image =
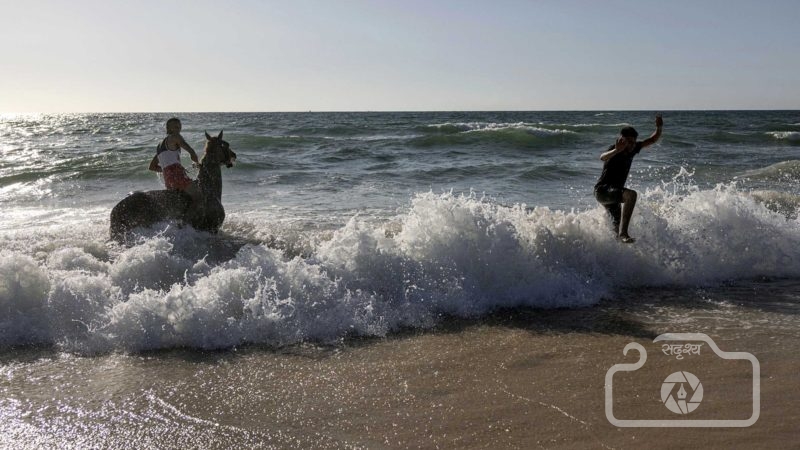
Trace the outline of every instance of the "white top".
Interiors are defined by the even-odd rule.
[[[180,147],[175,150],[169,150],[166,145],[166,138],[157,146],[157,155],[159,163],[159,166],[163,169],[172,165],[176,164],[180,164]]]

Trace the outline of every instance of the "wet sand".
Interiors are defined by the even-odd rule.
[[[306,345],[277,349],[251,347],[217,352],[178,350],[132,355],[72,356],[45,349],[3,350],[0,354],[0,446],[12,448],[617,448],[787,448],[800,441],[800,398],[796,355],[800,341],[798,283],[770,281],[706,290],[654,290],[629,292],[591,308],[570,310],[510,310],[475,319],[446,319],[434,330],[407,330],[383,339],[350,339],[333,346]],[[665,332],[700,332],[708,334],[723,350],[753,352],[761,366],[761,404],[759,420],[749,428],[618,428],[607,421],[604,408],[605,374],[613,364],[635,362],[635,355],[623,356],[622,350],[630,341],[652,346],[652,339]],[[749,409],[747,365],[718,368],[713,377],[703,375],[707,396],[697,413],[706,418]],[[658,385],[615,386],[615,406],[615,411],[630,418],[669,414],[658,399]],[[653,356],[637,376],[662,381],[668,363]]]

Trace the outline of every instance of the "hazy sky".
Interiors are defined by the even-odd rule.
[[[554,1],[323,0],[245,1],[73,1],[0,0],[2,56],[0,63],[0,112],[187,111],[421,110],[724,109],[800,109],[800,1],[706,1],[702,0]]]

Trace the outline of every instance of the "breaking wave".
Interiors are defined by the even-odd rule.
[[[635,245],[622,245],[613,238],[603,208],[569,212],[522,205],[506,206],[472,195],[422,193],[415,195],[406,210],[387,222],[370,222],[354,217],[347,224],[323,236],[278,236],[269,243],[245,240],[219,251],[214,245],[227,246],[227,238],[166,226],[145,232],[137,244],[127,249],[106,242],[107,224],[33,228],[1,238],[4,250],[0,259],[0,346],[53,344],[66,351],[89,353],[182,347],[225,348],[247,344],[279,346],[305,341],[332,343],[349,336],[382,336],[404,327],[428,328],[447,316],[476,317],[506,307],[560,308],[590,306],[623,287],[694,286],[755,277],[800,277],[800,223],[729,184],[706,190],[683,186],[667,185],[642,193],[631,229],[639,239]],[[238,223],[236,218],[226,224],[225,230],[268,228],[268,223]],[[290,252],[273,242],[304,239],[303,252]]]

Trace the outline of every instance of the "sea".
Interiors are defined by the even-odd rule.
[[[177,385],[192,383],[198,359],[218,369],[233,352],[261,353],[261,358],[320,358],[340,351],[359,352],[365,341],[382,344],[464,320],[479,327],[496,319],[498,311],[521,311],[534,318],[566,310],[571,318],[589,315],[640,300],[650,305],[640,318],[651,323],[691,324],[695,302],[725,314],[728,329],[744,330],[754,327],[797,336],[800,295],[800,111],[663,111],[663,136],[635,157],[627,186],[640,194],[629,230],[638,241],[625,245],[614,238],[607,213],[592,196],[602,165],[599,158],[624,126],[635,126],[642,140],[655,131],[655,111],[559,111],[550,112],[385,112],[0,114],[0,381],[1,434],[16,446],[103,446],[103,435],[124,448],[128,437],[110,432],[111,421],[128,430],[148,430],[142,447],[196,444],[191,432],[172,442],[159,433],[188,426],[219,445],[254,444],[258,429],[210,432],[221,424],[210,405],[204,418],[182,411],[174,390],[121,394],[94,371],[100,367],[123,385],[148,379],[140,364],[163,365]],[[206,133],[223,136],[238,156],[233,168],[222,168],[225,222],[217,235],[166,222],[138,231],[126,246],[108,239],[111,208],[131,192],[163,189],[163,180],[147,167],[172,115],[182,119],[184,139],[202,156]],[[278,426],[270,436],[276,446],[324,446],[364,441],[316,435],[302,437]],[[90,393],[79,391],[84,376],[102,385]],[[677,298],[681,308],[664,311],[658,299]],[[69,397],[59,397],[61,382],[74,387]],[[181,156],[190,176],[198,174],[185,153]],[[773,303],[766,314],[754,314],[760,302]],[[770,292],[773,297],[750,300],[753,291]],[[140,419],[156,426],[131,425]]]

